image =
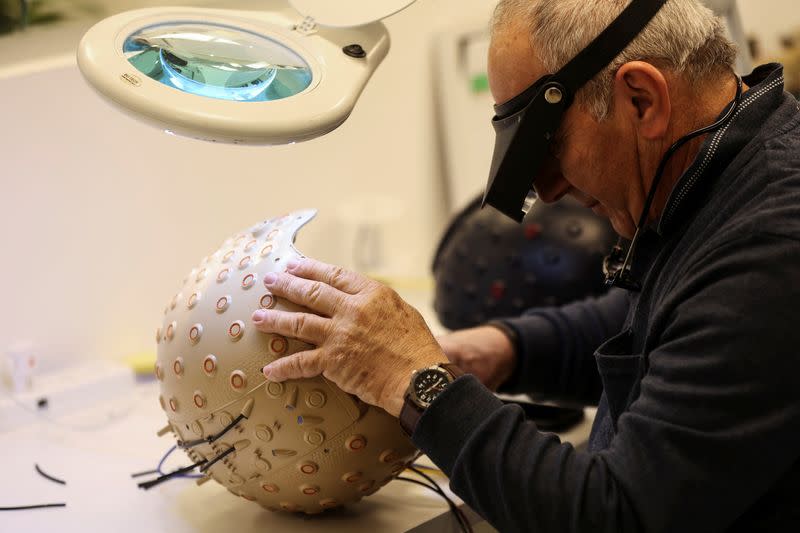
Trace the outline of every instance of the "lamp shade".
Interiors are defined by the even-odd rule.
[[[197,8],[154,8],[129,11],[101,20],[85,34],[78,47],[78,65],[86,80],[102,96],[118,108],[171,133],[210,141],[251,144],[281,144],[311,139],[334,130],[348,117],[367,82],[388,52],[389,36],[381,21],[372,21],[351,27],[337,28],[326,27],[288,7],[270,11],[245,11]]]

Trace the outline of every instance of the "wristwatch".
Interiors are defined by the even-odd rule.
[[[401,427],[409,437],[413,434],[415,428],[423,412],[444,390],[448,386],[464,373],[457,365],[450,363],[442,363],[436,365],[417,370],[413,373],[404,398],[404,402],[399,419]]]

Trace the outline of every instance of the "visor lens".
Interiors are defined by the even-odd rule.
[[[522,209],[523,213],[526,215],[529,213],[537,201],[538,199],[538,194],[535,189],[536,188],[531,188],[531,189],[524,201]]]
[[[513,219],[520,222],[538,197],[533,185],[543,168],[549,168],[552,161],[550,146],[570,100],[564,97],[565,89],[547,76],[534,84],[521,94],[510,101],[496,107],[497,114],[492,121],[496,136],[491,169],[484,201]],[[555,92],[562,97],[557,99],[553,98]]]

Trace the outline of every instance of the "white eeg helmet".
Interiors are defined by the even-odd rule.
[[[198,482],[214,479],[235,494],[270,509],[315,513],[355,501],[378,490],[401,472],[417,453],[393,416],[346,393],[321,376],[281,383],[267,381],[260,370],[274,359],[309,348],[304,342],[256,331],[249,318],[256,309],[268,307],[298,312],[302,308],[274,297],[261,282],[267,272],[283,271],[287,262],[302,256],[292,244],[299,229],[314,217],[317,211],[305,210],[262,222],[231,238],[190,273],[164,311],[163,323],[157,332],[158,353],[155,372],[161,388],[160,403],[170,423],[160,434],[171,431],[190,457],[207,476]]]

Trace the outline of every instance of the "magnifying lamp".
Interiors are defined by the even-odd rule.
[[[170,7],[133,10],[107,18],[89,29],[78,47],[78,65],[86,80],[106,99],[124,111],[172,133],[210,141],[253,144],[280,144],[311,139],[332,131],[346,120],[368,80],[389,51],[390,38],[381,20],[405,8],[416,0],[290,0],[291,6],[265,11]]]

